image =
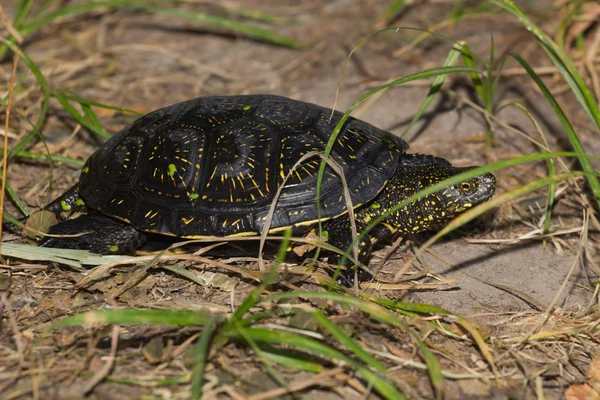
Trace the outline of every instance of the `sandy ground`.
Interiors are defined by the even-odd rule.
[[[295,2],[248,2],[245,7],[255,7],[295,19],[296,23],[272,28],[313,45],[304,50],[293,50],[240,38],[173,18],[128,11],[119,11],[50,27],[29,39],[26,48],[30,56],[39,63],[53,87],[67,88],[83,97],[144,112],[201,95],[271,93],[334,107],[339,74],[354,43],[372,28],[385,7],[378,1],[357,1],[310,2],[296,7]],[[540,191],[502,207],[433,246],[417,266],[449,282],[432,291],[418,290],[387,295],[432,304],[463,315],[484,315],[496,313],[540,311],[550,306],[578,310],[593,302],[593,292],[586,288],[596,278],[574,258],[579,245],[577,232],[557,236],[544,245],[539,239],[508,243],[501,242],[526,234],[539,225],[546,194]],[[486,151],[483,138],[486,128],[484,116],[466,102],[474,97],[467,76],[451,77],[441,98],[430,107],[425,119],[412,129],[411,151],[441,156],[460,166],[479,165],[537,151],[536,147],[519,135],[497,124],[494,146]],[[413,31],[385,32],[372,38],[356,52],[341,80],[336,108],[342,111],[368,89],[389,80],[442,64],[450,45],[436,39],[397,58],[391,55],[417,35]],[[551,65],[525,31],[509,18],[475,20],[456,26],[450,35],[456,40],[466,40],[475,52],[488,57],[490,32],[494,33],[497,54],[519,51],[536,66]],[[354,114],[383,129],[400,135],[419,107],[430,86],[419,82],[392,88]],[[502,78],[496,103],[514,99],[523,102],[540,122],[553,150],[569,149],[563,132],[546,101],[519,74]],[[571,187],[559,196],[552,227],[559,232],[581,227],[581,207]],[[498,195],[546,174],[543,162],[497,172]],[[52,145],[66,139],[75,123],[63,114],[53,114],[44,132]],[[20,179],[16,186],[22,194],[49,173],[44,165],[11,166],[12,177],[27,171],[31,179]],[[99,144],[84,131],[61,153],[85,159]],[[60,165],[54,170],[54,196],[71,184],[79,174],[78,168]],[[513,109],[501,112],[499,118],[537,138],[526,115]],[[108,113],[101,118],[111,132],[119,131],[132,117]],[[592,154],[600,154],[597,134],[581,128],[582,140]],[[422,25],[421,8],[403,14],[397,25]],[[426,8],[428,21],[436,21],[448,14],[449,4]],[[384,272],[392,272],[402,266],[407,253],[400,251],[385,265]],[[567,95],[559,99],[574,117],[582,113]],[[26,199],[34,210],[42,198],[31,193]],[[213,301],[228,295],[214,294]],[[3,63],[5,77],[10,64]],[[476,392],[473,398],[484,398]]]

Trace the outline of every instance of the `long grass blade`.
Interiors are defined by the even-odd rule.
[[[407,135],[408,132],[422,116],[428,108],[435,97],[439,93],[440,89],[448,75],[444,74],[435,77],[431,88],[419,109],[401,135],[408,143],[414,138],[414,135]],[[453,46],[448,55],[443,65],[443,67],[453,66],[461,54],[464,43],[458,43]],[[479,74],[472,72],[475,76],[479,76]]]
[[[553,109],[566,132],[573,148],[576,153],[583,170],[586,174],[586,178],[591,188],[597,204],[600,208],[600,185],[594,169],[573,127],[560,106],[541,79],[524,59],[518,54],[511,55],[517,60],[535,82]]]
[[[107,139],[111,136],[106,132],[89,106],[82,105],[82,109],[84,112],[85,117],[81,115],[69,101],[59,93],[55,93],[54,96],[60,103],[67,112],[78,122],[103,139]],[[90,119],[90,115],[92,116]]]
[[[105,0],[107,1],[87,2],[65,6],[55,11],[32,20],[23,25],[19,32],[24,36],[63,17],[71,17],[83,14],[100,9],[136,9],[148,12],[169,15],[196,22],[199,22],[220,28],[224,28],[248,37],[283,46],[293,48],[300,48],[306,45],[296,40],[267,31],[260,28],[237,21],[199,12],[174,8],[157,7],[156,5],[164,4],[164,1],[132,0]]]
[[[211,341],[217,330],[219,323],[223,321],[224,317],[223,315],[217,314],[209,320],[207,324],[204,327],[195,349],[194,363],[191,376],[191,399],[200,399],[202,394],[202,388],[204,381],[204,371],[209,357]]]
[[[313,314],[314,317],[323,327],[327,331],[340,343],[342,344],[351,351],[364,362],[372,368],[381,372],[385,372],[386,370],[385,366],[367,352],[339,327],[329,320],[323,312],[319,311],[315,311]]]
[[[403,395],[391,384],[377,375],[368,368],[356,362],[342,353],[316,340],[292,333],[287,332],[275,331],[259,328],[242,328],[244,337],[249,338],[258,343],[267,343],[275,345],[281,345],[295,349],[299,351],[311,353],[321,358],[337,360],[345,363],[355,368],[362,377],[372,384],[372,385],[385,399],[406,399]],[[231,331],[227,335],[239,339],[243,339],[241,332]]]
[[[49,330],[54,330],[62,327],[80,325],[88,326],[90,325],[127,324],[147,324],[166,325],[185,326],[190,325],[203,326],[209,323],[213,317],[210,313],[199,311],[168,310],[150,309],[137,309],[126,308],[122,309],[111,309],[88,312],[69,316],[52,324]]]
[[[31,132],[29,133],[13,146],[8,155],[9,159],[13,157],[20,152],[31,143],[35,136],[40,135],[41,128],[45,122],[50,100],[50,92],[48,84],[40,69],[38,67],[24,51],[15,44],[3,39],[4,44],[10,48],[14,53],[18,54],[37,79],[38,82],[43,95],[43,98],[38,117]]]
[[[555,43],[545,32],[532,22],[528,16],[519,9],[513,1],[509,0],[489,0],[493,3],[508,11],[518,18],[528,31],[532,33],[552,60],[588,115],[589,115],[596,128],[600,130],[600,110],[596,100],[570,59],[565,53],[562,48]]]

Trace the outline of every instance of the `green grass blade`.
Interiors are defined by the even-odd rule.
[[[125,0],[105,0],[107,1],[87,2],[65,6],[58,10],[32,20],[22,26],[19,32],[24,36],[31,33],[40,28],[49,24],[62,17],[79,15],[99,9],[125,9],[125,8],[142,10],[148,12],[164,14],[173,16],[191,21],[204,23],[212,26],[226,29],[248,37],[283,46],[293,48],[301,48],[305,46],[303,43],[287,37],[275,34],[257,27],[240,22],[208,14],[187,10],[172,8],[166,8],[153,6],[150,4],[165,4],[159,0],[155,1]]]
[[[111,135],[106,132],[106,131],[95,113],[89,105],[79,103],[84,114],[93,126],[100,132],[102,132],[102,137],[106,139],[110,138]]]
[[[1,256],[12,257],[32,261],[54,262],[76,268],[81,270],[82,265],[100,265],[124,259],[131,258],[126,256],[104,255],[97,255],[86,250],[64,249],[41,247],[20,244],[8,243],[2,243]],[[18,222],[13,218],[6,218],[12,222]]]
[[[187,10],[153,7],[149,7],[143,6],[138,8],[149,12],[165,14],[196,22],[200,22],[206,24],[217,27],[227,29],[251,38],[286,47],[293,48],[302,48],[307,46],[305,44],[287,37],[278,35],[260,28],[237,21],[224,18],[208,14],[196,12],[191,12]]]
[[[578,158],[584,172],[587,172],[586,177],[598,205],[600,208],[600,184],[595,174],[595,171],[573,127],[560,106],[541,79],[524,59],[516,54],[511,55],[517,60],[535,82],[544,95],[560,121]]]
[[[386,26],[399,11],[404,5],[405,1],[403,0],[395,0],[383,13],[378,19],[376,25],[380,27]]]
[[[551,221],[552,209],[554,204],[556,187],[556,182],[552,182],[548,186],[547,202],[545,208],[543,228],[542,234],[546,234],[549,232]],[[549,151],[549,146],[545,136],[541,128],[538,123],[528,110],[521,104],[517,102],[510,102],[498,110],[498,113],[504,108],[508,106],[514,107],[521,111],[531,122],[539,136],[546,150]],[[556,168],[554,159],[550,158],[547,160],[548,172],[548,176],[553,176],[556,172]],[[544,244],[547,239],[544,238]],[[503,59],[506,60],[508,56]]]
[[[83,105],[92,106],[112,110],[119,111],[125,113],[130,113],[139,115],[143,114],[138,111],[130,109],[114,106],[107,104],[98,102],[81,97],[76,94],[71,92],[61,91],[55,91],[55,93],[59,93],[66,99],[70,101],[74,101]]]
[[[204,371],[209,357],[211,341],[217,330],[219,323],[223,321],[224,317],[223,315],[217,314],[209,320],[203,329],[200,337],[194,351],[195,355],[191,377],[191,399],[200,399],[202,394],[202,388],[204,381]]]
[[[405,83],[421,79],[456,73],[467,72],[465,73],[475,72],[479,72],[476,68],[465,66],[448,66],[435,68],[423,71],[400,78],[370,90],[361,96],[348,109],[334,128],[324,150],[324,157],[329,157],[339,134],[348,119],[355,108],[373,94],[385,89]],[[320,164],[317,181],[316,192],[316,203],[320,205],[321,199],[321,187],[327,162],[326,159],[323,158]],[[322,235],[322,228],[321,221],[318,222],[318,234]],[[317,207],[317,216],[320,217],[320,207]],[[369,36],[360,40],[366,40]],[[340,263],[345,261],[341,258]],[[352,246],[356,246],[355,242]],[[347,249],[341,249],[344,251]]]
[[[444,315],[456,318],[457,322],[466,330],[476,343],[477,347],[490,366],[496,377],[500,376],[495,364],[493,356],[485,341],[475,326],[469,321],[460,315],[451,312],[441,308],[427,304],[410,303],[393,301],[376,297],[363,293],[364,296],[370,299],[374,302],[383,306],[389,309],[404,313],[409,313],[410,315],[419,314]],[[436,375],[432,376],[430,371],[430,380],[437,382],[441,392],[443,385],[439,379],[444,377],[442,375],[441,368],[435,371]],[[439,368],[439,364],[436,359],[435,367]],[[421,351],[425,351],[420,346]]]
[[[16,45],[8,41],[3,41],[14,53],[18,54],[35,76],[40,86],[43,96],[43,98],[38,117],[31,132],[29,133],[13,146],[8,155],[9,159],[19,153],[27,146],[31,143],[35,136],[40,135],[41,129],[45,121],[49,105],[50,95],[48,83],[38,67],[25,52]]]
[[[177,326],[198,325],[202,326],[208,324],[214,316],[209,313],[198,311],[191,311],[147,309],[109,309],[82,313],[67,317],[52,324],[50,328],[52,330],[67,326],[82,325],[134,324],[176,325]]]
[[[52,23],[61,18],[72,17],[82,15],[100,9],[105,9],[134,8],[151,4],[164,4],[163,0],[107,0],[103,1],[91,1],[78,4],[70,4],[53,11],[41,15],[31,19],[19,29],[21,35],[25,36],[34,32],[39,29]]]
[[[536,38],[540,43],[572,90],[579,101],[592,120],[597,129],[600,129],[600,110],[595,98],[587,86],[570,59],[564,52],[552,39],[530,20],[528,16],[524,13],[510,0],[489,0],[493,3],[508,11],[518,18],[521,22]]]
[[[20,199],[17,194],[9,183],[7,178],[6,186],[5,189],[10,199],[21,213],[24,215],[29,215],[29,212],[26,205]]]
[[[482,102],[485,107],[485,101],[486,95],[484,86],[483,82],[485,79],[478,70],[472,72],[468,72],[475,89],[479,95]],[[476,64],[474,59],[474,55],[466,43],[462,46],[463,58],[465,65],[470,66],[476,69]]]
[[[327,331],[340,343],[351,351],[366,364],[375,370],[382,372],[386,371],[385,366],[367,352],[339,327],[333,323],[320,311],[316,311],[312,313],[314,317],[323,327]]]
[[[407,133],[422,116],[425,112],[438,93],[447,76],[444,74],[435,77],[433,84],[424,101],[417,112],[412,119],[410,123],[400,135],[402,137],[409,143],[414,137],[414,135],[407,135]],[[455,44],[450,51],[443,65],[445,67],[454,65],[459,57],[462,53],[461,49],[463,45],[459,44]],[[480,75],[473,73],[477,76]]]
[[[274,345],[281,345],[301,351],[311,353],[323,359],[334,359],[345,363],[355,368],[361,376],[371,383],[375,389],[386,399],[405,399],[405,397],[392,385],[367,368],[359,364],[342,353],[328,346],[313,339],[296,334],[287,332],[269,330],[260,328],[240,328],[241,332],[231,331],[226,333],[231,337],[243,340],[244,337],[249,338],[258,343],[268,343]]]
[[[287,249],[292,233],[289,229],[284,232],[284,238],[281,242],[276,260],[274,264],[271,268],[268,273],[263,275],[262,282],[248,294],[240,306],[239,305],[231,319],[233,323],[237,324],[241,321],[243,317],[250,309],[253,306],[257,303],[263,290],[275,280],[279,266],[285,258],[287,251]]]
[[[378,305],[365,300],[348,296],[332,293],[319,293],[311,294],[314,292],[293,292],[271,296],[268,301],[274,301],[285,298],[302,297],[325,299],[353,306],[368,314],[373,318],[390,325],[400,327],[409,333],[417,343],[427,365],[430,378],[433,385],[437,393],[443,393],[444,379],[441,372],[441,368],[437,360],[433,354],[422,341],[415,332],[407,328],[406,325],[393,314]],[[318,321],[339,341],[347,347],[370,366],[378,370],[383,367],[371,356],[365,353],[363,349],[358,349],[355,343],[341,330],[330,322],[322,315],[317,312],[313,314]],[[432,314],[442,309],[432,306],[428,309]]]
[[[250,328],[238,329],[241,327],[236,320],[231,320],[229,326],[233,326],[240,336],[245,343],[251,347],[251,348],[263,363],[269,374],[274,380],[278,384],[282,387],[288,390],[290,389],[289,383],[281,376],[273,366],[272,362],[269,358],[264,356],[261,346],[251,337],[247,335],[248,329],[254,329]]]
[[[222,8],[229,14],[236,15],[248,19],[260,22],[267,22],[265,23],[280,25],[293,23],[294,21],[288,18],[282,17],[261,11],[260,9],[248,9],[240,8],[237,6],[230,6],[219,4],[218,6]]]
[[[199,286],[204,287],[205,283],[196,275],[192,272],[184,268],[174,265],[160,265],[160,268],[170,271],[183,277],[199,285]]]
[[[490,59],[487,66],[487,73],[486,78],[484,82],[484,91],[486,95],[484,98],[484,105],[487,111],[491,114],[493,107],[493,94],[494,96],[493,87],[494,81],[493,70],[495,62],[494,55],[494,45],[493,34],[490,34]]]
[[[63,96],[59,93],[55,93],[54,96],[60,103],[67,112],[79,123],[94,133],[102,139],[107,139],[111,137],[104,129],[95,116],[92,120],[81,115],[69,101]],[[87,116],[86,109],[89,113],[92,109],[87,106],[82,106],[85,115]]]
[[[52,162],[61,162],[69,164],[78,167],[82,167],[86,161],[70,157],[50,154],[46,154],[34,152],[26,151],[22,151],[15,155],[16,157],[34,160],[40,160]]]
[[[311,360],[306,357],[306,359],[300,357],[299,354],[290,353],[284,349],[279,349],[271,346],[263,345],[260,346],[262,352],[262,356],[271,361],[281,365],[312,373],[319,373],[323,372],[325,368],[320,364]]]
[[[16,29],[19,29],[29,13],[34,1],[32,0],[20,0],[18,4],[14,19],[13,24]]]
[[[407,327],[406,329],[416,342],[419,349],[425,362],[430,380],[436,394],[436,398],[440,399],[444,398],[444,392],[445,382],[440,365],[434,355],[420,337],[411,329]]]

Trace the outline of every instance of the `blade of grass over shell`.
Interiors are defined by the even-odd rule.
[[[214,317],[209,313],[200,311],[163,310],[155,309],[139,309],[125,308],[123,309],[111,309],[87,312],[67,317],[52,324],[49,329],[54,330],[63,327],[79,325],[91,326],[114,324],[144,324],[167,325],[185,326],[189,325],[204,326]]]
[[[510,0],[490,0],[490,2],[508,11],[520,20],[526,29],[534,35],[553,62],[571,89],[586,112],[590,117],[596,128],[600,130],[600,110],[596,100],[569,57],[565,54],[564,50],[560,47],[541,29],[530,20],[528,16],[524,13]]]
[[[326,158],[330,155],[338,136],[353,110],[371,95],[387,88],[409,82],[421,79],[462,72],[478,72],[478,70],[472,67],[458,66],[448,66],[430,69],[406,76],[395,80],[368,91],[352,104],[341,118],[333,130],[324,150],[324,159],[321,161],[318,173],[316,189],[316,196],[318,227],[318,235],[322,236],[322,230],[320,202],[321,187],[327,162]],[[351,248],[355,248],[358,240],[354,241]],[[346,258],[341,258],[340,263],[344,262]],[[347,251],[347,249],[340,249],[343,251]]]
[[[565,130],[573,148],[576,153],[583,170],[586,174],[586,178],[591,188],[597,204],[600,208],[600,183],[595,175],[595,171],[573,127],[560,106],[541,79],[524,59],[518,53],[511,56],[517,60],[535,82],[553,109],[561,124]]]
[[[403,132],[399,135],[409,142],[414,138],[414,135],[407,135],[408,132],[422,116],[428,108],[438,93],[445,80],[448,75],[444,74],[435,77],[431,88],[419,109]],[[465,46],[464,42],[460,42],[453,45],[442,67],[453,66],[461,54],[462,53],[461,48]],[[473,72],[476,77],[478,74]]]
[[[100,9],[135,9],[158,14],[169,15],[196,22],[200,22],[215,27],[227,29],[233,32],[255,39],[261,40],[270,43],[292,48],[300,48],[305,46],[304,44],[291,38],[276,34],[251,25],[217,16],[199,12],[174,8],[158,7],[154,5],[163,5],[165,1],[131,0],[105,0],[107,1],[85,2],[81,4],[74,4],[65,6],[55,11],[33,19],[24,24],[19,31],[24,36],[30,34],[38,29],[51,23],[60,18],[76,16]],[[182,3],[178,1],[175,3]]]
[[[421,79],[462,72],[479,72],[476,68],[465,66],[445,66],[431,69],[419,72],[390,82],[373,89],[360,96],[348,109],[334,128],[324,150],[324,156],[326,159],[330,155],[338,136],[353,110],[371,95],[387,88],[409,82]],[[316,194],[317,213],[318,225],[318,235],[322,236],[322,230],[320,202],[321,187],[327,162],[324,158],[320,164],[317,177]],[[352,248],[356,248],[359,239],[353,241]],[[340,259],[340,265],[344,262],[346,258]],[[340,249],[345,252],[349,249]],[[368,36],[360,40],[366,40]],[[359,46],[361,42],[355,46],[355,48]]]

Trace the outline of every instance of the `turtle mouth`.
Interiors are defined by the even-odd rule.
[[[473,194],[471,199],[474,204],[478,204],[488,200],[492,197],[495,191],[496,187],[496,179],[494,175],[490,173],[486,173],[478,177],[478,187],[477,191]]]

